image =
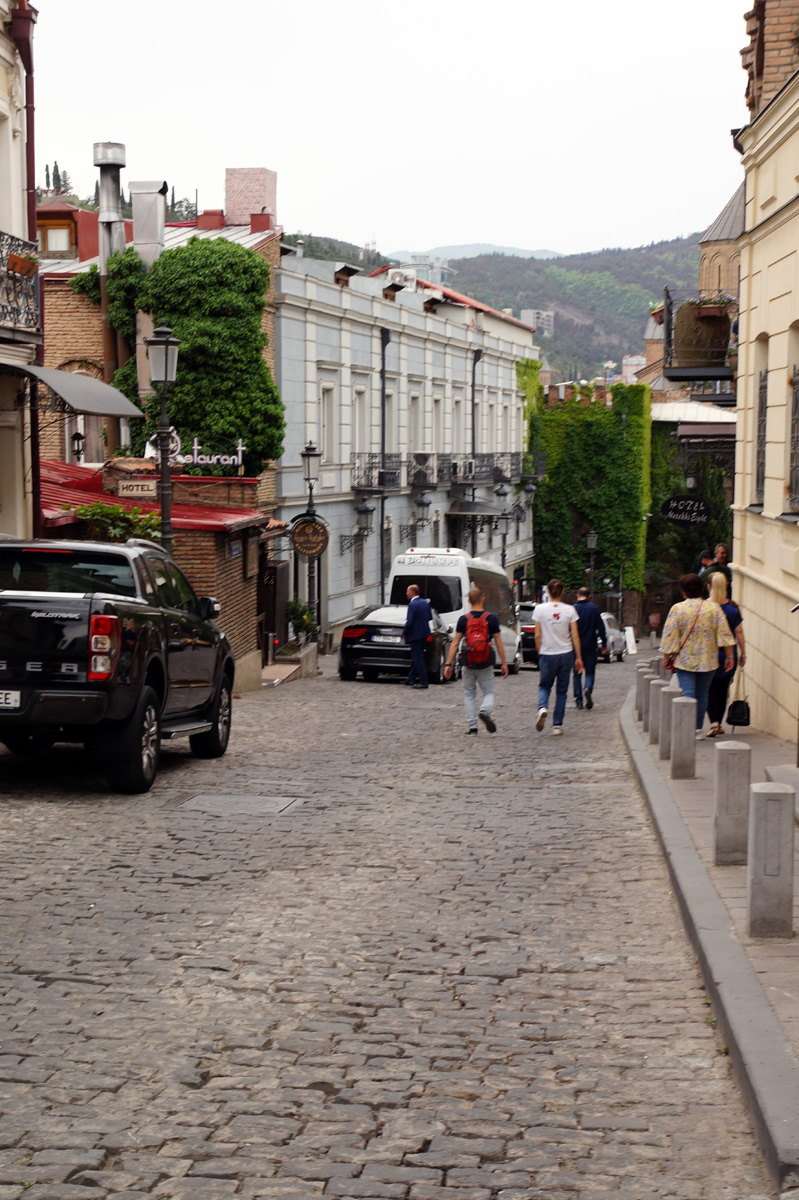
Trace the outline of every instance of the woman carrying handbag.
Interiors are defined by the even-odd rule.
[[[715,602],[702,600],[704,585],[697,574],[687,574],[680,579],[679,586],[684,598],[682,602],[673,605],[666,619],[661,646],[665,666],[675,669],[683,696],[696,699],[696,723],[697,737],[701,737],[711,680],[718,666],[718,648],[725,649],[725,669],[732,670],[734,661],[733,650],[735,640],[723,611]]]
[[[728,586],[724,575],[719,572],[710,576],[710,599],[719,605],[724,613],[731,631],[734,635],[737,643],[733,648],[734,660],[733,669],[729,672],[725,670],[725,651],[718,650],[718,666],[711,680],[709,689],[707,710],[711,725],[706,737],[713,738],[723,734],[722,724],[727,706],[729,689],[739,661],[741,666],[740,679],[746,659],[742,617],[738,606],[728,599]]]

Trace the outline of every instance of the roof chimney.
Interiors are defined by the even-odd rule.
[[[225,225],[225,215],[224,210],[206,210],[197,217],[197,230],[215,230],[222,229]]]
[[[136,251],[148,267],[160,256],[164,248],[164,227],[165,223],[167,183],[163,181],[147,181],[143,182],[131,182],[129,186],[133,213],[133,238]]]
[[[225,208],[229,225],[249,225],[251,221],[251,214],[271,214],[274,222],[276,215],[276,194],[277,176],[276,172],[263,168],[226,168]]]

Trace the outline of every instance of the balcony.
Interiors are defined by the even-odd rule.
[[[438,455],[438,484],[448,486],[462,484],[486,484],[519,481],[522,470],[522,452],[497,452],[490,453]]]
[[[361,492],[399,490],[402,485],[402,456],[398,453],[388,453],[383,456],[378,452],[359,452],[351,454],[351,466],[352,490]]]
[[[737,318],[737,304],[701,306],[695,297],[672,295],[669,289],[665,287],[663,313],[664,345],[664,378],[678,382],[733,380],[735,376],[729,361],[730,352],[734,352],[737,342],[731,332],[733,319]]]
[[[41,328],[38,272],[34,271],[30,277],[8,268],[9,255],[37,255],[37,245],[0,231],[0,340],[36,343],[41,341]]]

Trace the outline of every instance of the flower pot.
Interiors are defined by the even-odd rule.
[[[683,367],[724,366],[729,347],[731,323],[727,309],[722,306],[712,306],[722,308],[722,315],[713,317],[698,317],[696,305],[686,301],[677,309],[674,319],[673,346],[676,365]]]
[[[661,307],[657,309],[651,310],[649,315],[658,325],[662,325],[664,318],[664,308]]]
[[[702,319],[723,317],[727,315],[727,307],[724,305],[716,305],[709,304],[705,305],[695,305],[694,308],[697,316]]]
[[[8,254],[7,263],[7,270],[11,273],[28,277],[32,277],[35,273],[37,268],[37,262],[12,252]]]

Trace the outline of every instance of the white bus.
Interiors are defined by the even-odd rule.
[[[422,597],[426,598],[445,623],[455,627],[459,617],[469,611],[468,592],[472,585],[479,586],[484,593],[487,610],[499,618],[501,635],[510,672],[517,675],[522,665],[521,638],[511,585],[501,567],[487,559],[473,558],[465,551],[455,548],[413,548],[396,556],[393,562],[389,582],[389,605],[407,604],[406,589],[411,584],[417,584]]]

